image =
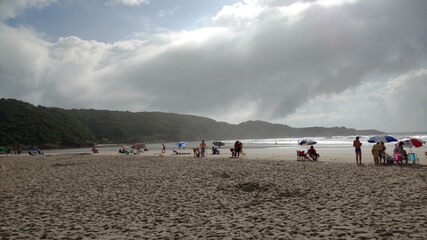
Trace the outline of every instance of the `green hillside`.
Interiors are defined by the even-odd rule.
[[[0,102],[0,146],[14,146],[18,144],[31,145],[41,145],[47,147],[69,147],[86,146],[96,143],[123,143],[146,142],[169,142],[182,140],[191,141],[206,139],[234,139],[321,136],[368,134],[382,133],[375,130],[365,130],[361,131],[345,128],[324,128],[320,127],[304,128],[293,128],[286,125],[276,124],[260,121],[249,121],[235,125],[217,121],[203,117],[171,113],[153,112],[141,112],[137,113],[118,111],[83,109],[75,109],[69,110],[36,106],[18,100],[2,98]]]

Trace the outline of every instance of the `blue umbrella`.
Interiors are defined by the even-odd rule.
[[[179,149],[184,148],[189,145],[188,144],[188,143],[181,141],[182,142],[178,142],[177,145]]]
[[[374,136],[369,139],[368,140],[369,143],[383,142],[385,143],[391,142],[395,142],[399,141],[395,138],[391,136],[387,135],[376,135],[378,136]]]

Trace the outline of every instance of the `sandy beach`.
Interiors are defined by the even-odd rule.
[[[361,167],[352,162],[352,155],[326,155],[318,162],[297,162],[294,154],[284,155],[274,151],[252,150],[242,159],[232,159],[225,154],[204,159],[194,158],[190,155],[162,156],[152,154],[130,155],[85,155],[81,154],[33,156],[0,156],[0,239],[363,239],[424,239],[427,234],[427,169],[424,156],[420,156],[422,166],[374,166],[370,156],[366,154],[366,165]]]

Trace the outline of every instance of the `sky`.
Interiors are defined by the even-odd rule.
[[[387,132],[427,132],[427,1],[423,0],[279,0],[22,0],[0,0],[0,98],[12,98],[43,106],[70,109],[104,109],[136,112],[156,111],[195,115],[235,124],[250,120],[259,120],[299,127],[344,127],[360,129],[376,129]]]

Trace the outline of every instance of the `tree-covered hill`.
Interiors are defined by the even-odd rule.
[[[286,125],[276,124],[260,121],[249,121],[235,125],[216,121],[208,118],[196,116],[171,113],[153,112],[141,112],[135,113],[131,112],[85,109],[75,109],[69,110],[32,105],[23,101],[1,98],[0,103],[0,146],[14,146],[18,144],[31,145],[39,145],[55,147],[67,147],[86,146],[95,143],[123,143],[146,142],[166,142],[184,140],[189,141],[205,139],[236,139],[292,137],[346,135],[369,134],[377,134],[382,132],[374,130],[358,130],[341,127],[329,128],[316,127],[306,128],[293,128]]]

